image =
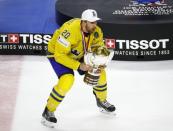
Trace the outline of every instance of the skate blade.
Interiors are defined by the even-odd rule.
[[[50,128],[54,128],[55,127],[55,123],[53,123],[48,121],[44,118],[42,118],[41,123],[45,126]]]
[[[104,114],[112,116],[116,116],[116,115],[115,111],[111,112],[109,112],[102,108],[99,108],[99,111]]]

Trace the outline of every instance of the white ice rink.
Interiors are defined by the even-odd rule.
[[[21,61],[21,69],[20,73],[15,75],[18,79],[17,94],[16,104],[14,108],[13,121],[12,119],[11,131],[172,131],[173,129],[173,61],[140,62],[134,62],[112,61],[107,68],[108,88],[108,100],[116,106],[116,116],[110,116],[100,113],[96,105],[95,99],[92,93],[92,88],[83,83],[83,78],[76,73],[75,74],[76,77],[74,85],[61,104],[55,114],[56,114],[58,121],[56,128],[52,129],[42,126],[40,122],[41,120],[41,115],[53,85],[57,83],[57,78],[47,59],[43,56],[21,56],[20,60],[13,60],[14,56],[9,60],[7,55],[4,61],[1,55],[1,62],[7,62],[6,66],[10,66],[10,63]],[[11,84],[6,79],[1,79],[1,83]],[[0,72],[3,73],[2,67],[0,67]],[[4,126],[9,126],[8,124]]]

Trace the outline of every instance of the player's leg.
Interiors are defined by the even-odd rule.
[[[73,84],[74,80],[74,74],[73,70],[70,69],[58,63],[52,58],[49,59],[52,66],[59,79],[57,83],[52,90],[48,99],[47,102],[45,109],[42,115],[43,117],[42,123],[47,126],[52,127],[53,127],[52,123],[56,123],[57,121],[57,120],[54,114],[55,111],[59,105],[63,100],[66,94],[71,88]]]
[[[62,75],[58,81],[57,85],[55,85],[51,92],[47,102],[47,106],[45,107],[47,107],[49,111],[53,112],[57,110],[56,109],[63,100],[66,94],[71,88],[73,84],[74,80],[74,78],[73,74],[65,74],[63,75]]]
[[[107,85],[106,74],[105,70],[102,70],[101,75],[98,82],[98,86],[93,87],[93,92],[96,98],[97,106],[105,110],[106,111],[111,112],[115,111],[115,106],[111,104],[107,101]]]

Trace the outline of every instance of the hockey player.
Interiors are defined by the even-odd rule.
[[[63,100],[68,92],[72,86],[74,81],[74,70],[77,70],[81,76],[82,75],[85,74],[87,70],[92,70],[92,66],[84,64],[83,59],[84,55],[91,46],[92,45],[100,44],[100,46],[104,46],[102,30],[97,26],[97,21],[101,19],[97,15],[96,11],[92,9],[88,9],[84,11],[81,16],[81,19],[76,18],[66,22],[60,28],[56,30],[52,38],[48,44],[48,51],[50,54],[48,58],[58,78],[58,83],[53,88],[47,101],[47,103],[42,115],[43,118],[42,123],[48,126],[53,127],[51,124],[57,123],[57,120],[54,114],[57,108]],[[98,82],[98,86],[93,86],[93,94],[95,95],[97,106],[107,112],[115,112],[115,106],[111,104],[107,101],[107,86],[106,73],[104,69],[102,69],[100,78]]]

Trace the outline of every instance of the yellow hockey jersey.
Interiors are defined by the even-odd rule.
[[[54,57],[57,62],[71,69],[77,70],[80,64],[79,60],[83,57],[85,52],[84,50],[83,39],[85,39],[85,41],[88,41],[88,49],[93,45],[97,44],[98,45],[104,45],[103,38],[103,34],[101,29],[97,26],[94,32],[89,35],[91,36],[85,38],[82,36],[81,25],[81,20],[76,18],[66,22],[60,28],[56,30],[51,40],[49,41],[48,46],[48,51],[51,53],[53,53],[53,56],[47,56],[50,57]],[[89,38],[89,42],[88,40]]]

